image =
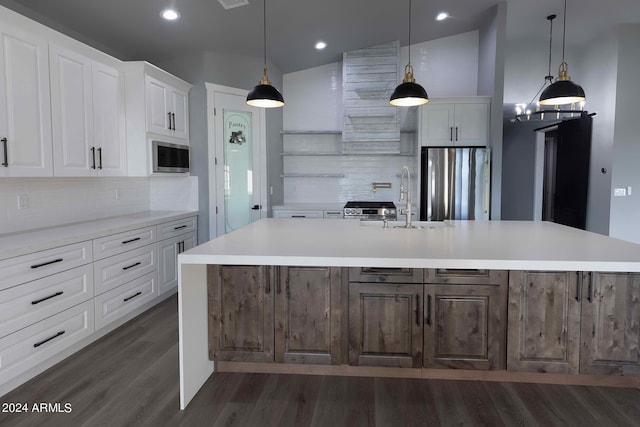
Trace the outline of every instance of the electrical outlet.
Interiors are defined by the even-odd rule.
[[[614,188],[614,197],[625,197],[627,194],[627,189],[625,188]]]
[[[19,194],[17,197],[17,202],[18,210],[28,209],[29,207],[29,199],[27,194]]]

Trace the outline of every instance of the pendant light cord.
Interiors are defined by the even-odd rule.
[[[552,79],[553,77],[551,73],[552,55],[552,41],[553,23],[553,19],[555,19],[556,15],[551,15],[546,18],[550,21],[549,44],[549,56],[548,69],[548,73],[545,79],[546,80]]]
[[[409,23],[408,28],[409,32],[408,57],[408,64],[410,64],[411,44],[411,8],[412,2],[413,1],[409,0]]]
[[[562,62],[565,62],[565,48],[566,28],[566,18],[567,4],[567,0],[565,0],[564,3],[564,7],[563,26],[563,34],[562,53]]]
[[[263,0],[263,41],[264,41],[263,45],[264,65],[266,69],[267,61],[267,40],[266,19],[266,0]]]

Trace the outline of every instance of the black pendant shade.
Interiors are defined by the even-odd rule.
[[[559,80],[546,88],[540,96],[540,104],[545,105],[562,105],[585,101],[585,93],[582,87],[568,80]]]
[[[553,105],[553,106],[571,104],[586,101],[585,93],[582,87],[572,82],[568,74],[568,65],[565,59],[566,22],[567,0],[564,0],[564,14],[562,52],[562,61],[559,67],[557,80],[543,91],[539,99],[539,103],[546,106]],[[547,18],[552,20],[555,14]]]
[[[413,74],[413,68],[410,61],[411,49],[411,0],[409,0],[409,20],[408,31],[409,35],[408,54],[408,63],[405,67],[405,75],[402,83],[396,87],[389,100],[390,104],[394,106],[408,107],[422,105],[429,102],[428,96],[425,89],[420,85],[416,83]]]
[[[425,89],[420,85],[414,82],[402,81],[404,82],[397,86],[390,98],[390,104],[397,106],[415,106],[424,104],[428,102],[428,96]]]
[[[270,108],[281,107],[285,105],[282,94],[272,85],[268,78],[267,71],[267,50],[266,15],[266,0],[263,0],[263,42],[264,64],[263,74],[262,78],[259,82],[248,94],[246,99],[246,103],[251,106],[263,108]]]
[[[285,106],[284,100],[282,95],[270,82],[267,75],[267,70],[265,65],[262,80],[247,94],[246,103],[251,106],[263,108],[272,108]]]

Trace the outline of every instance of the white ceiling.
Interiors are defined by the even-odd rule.
[[[106,52],[125,60],[144,60],[159,62],[191,52],[214,51],[262,57],[262,0],[249,0],[249,5],[225,10],[217,0],[0,0],[0,4],[6,6]],[[399,39],[404,46],[408,43],[408,0],[267,0],[268,61],[285,73],[338,61],[343,52]],[[479,28],[492,13],[497,0],[412,0],[412,43],[430,40]],[[640,23],[640,0],[568,0],[567,45],[583,45],[621,23]],[[563,0],[507,0],[507,39],[514,41],[536,37],[542,40],[549,38],[546,16],[553,13],[558,15],[554,29],[554,37],[559,41],[561,36]],[[177,22],[165,22],[159,16],[160,10],[173,4],[183,17]],[[453,17],[445,22],[435,22],[434,17],[440,10],[447,10]],[[322,52],[316,52],[312,45],[319,39],[325,40],[329,46]]]

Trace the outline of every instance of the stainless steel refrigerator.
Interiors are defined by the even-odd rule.
[[[420,220],[427,221],[456,220],[489,220],[490,192],[490,150],[485,148],[458,148],[450,147],[444,148],[422,147],[421,154],[420,207]]]

